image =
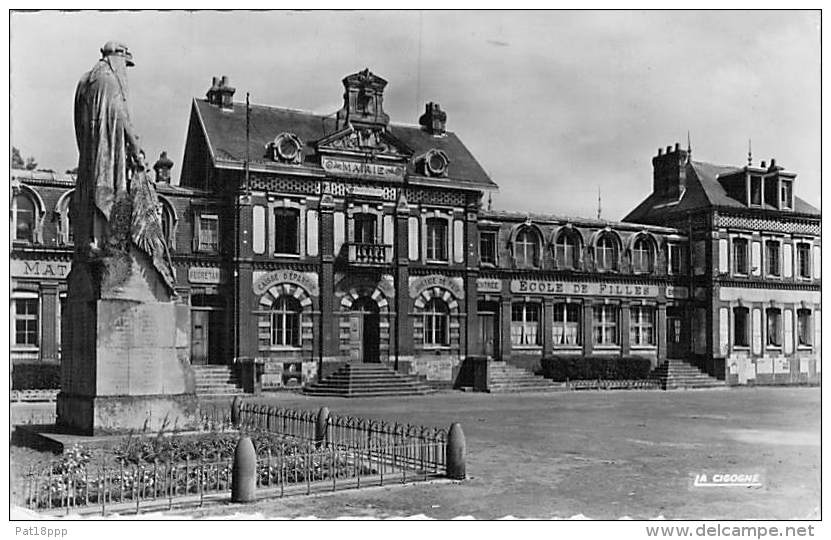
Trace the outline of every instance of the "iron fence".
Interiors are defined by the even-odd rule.
[[[206,501],[226,499],[231,491],[233,459],[202,459],[179,462],[156,462],[149,464],[104,463],[65,467],[65,463],[56,462],[42,469],[30,469],[26,476],[24,506],[42,512],[55,514],[130,513],[190,506],[202,506]],[[296,495],[388,484],[421,481],[444,475],[444,445],[437,443],[419,443],[414,440],[400,445],[385,445],[356,448],[333,445],[296,447],[280,446],[280,452],[259,452],[256,467],[256,493],[258,498]]]
[[[409,424],[403,424],[354,416],[327,414],[325,433],[318,433],[318,411],[289,409],[243,402],[240,407],[240,427],[250,429],[259,429],[308,441],[324,441],[328,444],[346,448],[363,448],[393,446],[405,446],[409,444],[435,444],[444,445],[447,440],[447,430],[440,428]]]

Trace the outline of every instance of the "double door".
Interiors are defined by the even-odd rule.
[[[377,306],[374,301],[367,298],[357,300],[353,305],[353,311],[349,314],[350,334],[350,360],[354,362],[373,363],[380,362],[380,319]]]

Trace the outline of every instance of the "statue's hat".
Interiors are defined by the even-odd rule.
[[[132,55],[129,51],[127,45],[121,42],[115,41],[108,41],[101,49],[102,58],[112,55],[124,56],[128,67],[135,66]]]

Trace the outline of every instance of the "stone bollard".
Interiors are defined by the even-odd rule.
[[[463,480],[466,476],[466,468],[465,464],[466,454],[466,446],[464,434],[459,423],[453,423],[450,428],[446,445],[446,462],[447,476],[452,479]]]
[[[231,420],[232,424],[236,429],[240,428],[241,418],[241,409],[243,401],[240,396],[235,396],[232,402],[231,407]]]
[[[256,453],[252,442],[249,437],[241,437],[235,449],[232,473],[232,502],[249,502],[254,501],[255,497],[256,477]]]
[[[327,438],[329,411],[327,407],[321,407],[318,413],[315,428],[315,439],[316,447],[320,448],[325,443]]]

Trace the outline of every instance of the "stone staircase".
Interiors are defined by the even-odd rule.
[[[321,381],[307,385],[303,391],[306,395],[323,396],[352,397],[411,396],[424,395],[433,393],[434,389],[415,376],[401,374],[383,364],[377,363],[354,363],[345,365]]]
[[[230,366],[222,365],[192,365],[195,374],[196,392],[199,396],[214,395],[230,395],[243,394],[244,392],[240,386],[236,372]]]
[[[706,374],[694,366],[680,359],[668,359],[652,371],[650,378],[658,380],[662,389],[666,390],[677,389],[700,388],[709,388],[726,387],[724,382]]]
[[[502,361],[488,361],[488,391],[492,393],[523,392],[544,392],[565,390],[565,386],[561,383],[557,383]]]

